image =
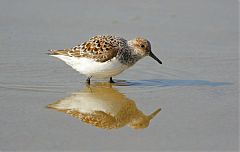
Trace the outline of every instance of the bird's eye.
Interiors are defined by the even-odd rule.
[[[143,48],[146,46],[142,45],[140,46]]]

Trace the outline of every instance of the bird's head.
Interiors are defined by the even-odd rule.
[[[139,37],[138,37],[134,39],[129,41],[130,46],[133,47],[134,52],[139,56],[142,58],[142,57],[149,56],[151,57],[159,63],[162,64],[162,60],[161,62],[153,53],[151,49],[151,45],[149,41],[146,39]]]

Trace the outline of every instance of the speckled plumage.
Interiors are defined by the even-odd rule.
[[[77,45],[71,48],[62,50],[50,50],[52,51],[52,55],[64,55],[72,57],[84,57],[93,59],[98,62],[105,62],[112,59],[112,58],[118,56],[116,55],[121,53],[120,52],[124,50],[129,49],[127,44],[127,40],[123,39],[124,38],[114,36],[106,35],[98,35],[96,36],[91,38],[87,41],[79,45]]]
[[[50,50],[49,55],[51,55],[61,59],[73,68],[83,74],[88,76],[90,81],[90,77],[95,77],[102,78],[111,77],[117,75],[133,65],[139,60],[144,57],[148,55],[152,57],[156,60],[161,64],[161,62],[151,51],[151,45],[149,41],[145,39],[141,38],[137,38],[128,41],[123,38],[115,36],[107,35],[98,35],[91,38],[87,41],[79,45],[77,45],[71,48],[60,50]]]

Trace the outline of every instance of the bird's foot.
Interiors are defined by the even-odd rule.
[[[109,82],[111,83],[115,83],[112,78],[111,76]]]
[[[88,77],[86,81],[86,84],[89,85],[90,85],[90,81],[91,77]]]

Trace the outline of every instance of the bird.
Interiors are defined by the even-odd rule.
[[[138,61],[146,56],[150,56],[160,64],[163,62],[157,58],[153,53],[151,49],[151,43],[146,39],[141,37],[137,37],[131,40],[127,40],[123,38],[118,36],[108,35],[97,35],[92,37],[88,40],[71,48],[56,50],[53,49],[49,50],[48,55],[58,58],[63,61],[81,74],[87,76],[87,81],[86,79],[87,84],[90,84],[90,78],[109,78],[109,83],[114,83],[112,77],[117,75],[121,73],[125,70],[131,67]]]

